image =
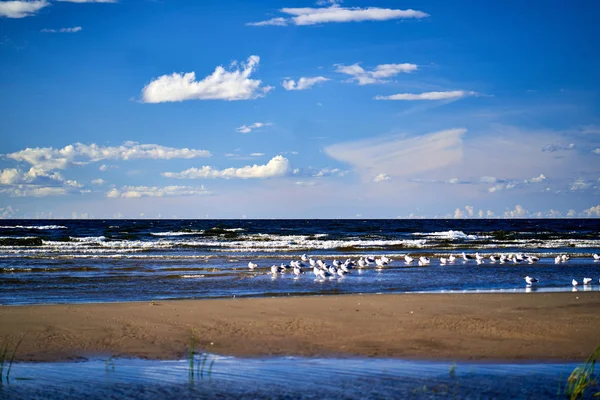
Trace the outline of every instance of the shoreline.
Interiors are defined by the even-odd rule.
[[[186,356],[195,337],[198,351],[241,357],[295,356],[306,357],[371,357],[434,361],[521,361],[583,361],[600,343],[597,328],[600,324],[600,292],[548,293],[383,294],[261,297],[225,299],[171,300],[145,302],[14,305],[0,306],[0,348],[9,336],[14,344],[22,334],[26,335],[16,355],[16,361],[59,361],[106,356],[135,357],[153,359],[179,359]]]

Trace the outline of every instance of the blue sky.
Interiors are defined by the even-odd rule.
[[[221,218],[600,217],[600,54],[597,50],[599,4],[595,1],[459,1],[430,0],[317,1],[65,0],[0,1],[0,101],[2,137],[0,144],[0,217],[78,217]]]

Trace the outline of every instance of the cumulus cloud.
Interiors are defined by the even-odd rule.
[[[530,180],[526,180],[523,182],[527,183],[531,182],[532,183],[540,183],[546,180],[546,178],[544,174],[541,174],[537,177],[531,178]]]
[[[226,70],[223,66],[218,66],[212,74],[199,81],[196,80],[195,71],[183,74],[177,73],[161,76],[144,87],[142,91],[142,100],[146,103],[179,102],[187,100],[226,100],[230,101],[254,99],[265,96],[273,87],[269,86],[261,86],[263,81],[249,78],[251,74],[256,71],[260,60],[259,56],[253,55],[248,58],[246,63],[242,63],[238,66],[237,62],[233,63],[230,70]]]
[[[384,173],[382,173],[377,175],[373,178],[374,183],[375,182],[382,182],[389,181],[391,180],[390,176]]]
[[[263,21],[257,22],[253,22],[246,24],[252,26],[262,26],[273,25],[277,26],[296,25],[310,25],[326,23],[358,22],[365,21],[383,21],[397,19],[421,19],[430,15],[421,11],[410,9],[404,10],[373,7],[361,8],[357,7],[347,8],[334,4],[329,7],[311,8],[312,7],[294,8],[283,8],[279,10],[288,17],[278,17]]]
[[[78,26],[74,27],[67,28],[53,29],[48,29],[46,28],[41,30],[41,32],[46,33],[74,33],[78,32],[82,30],[82,27]]]
[[[383,78],[389,78],[397,75],[401,73],[408,73],[418,70],[418,65],[408,63],[398,64],[383,64],[379,65],[372,70],[368,71],[364,69],[357,63],[348,66],[342,65],[336,65],[336,72],[342,73],[351,76],[350,81],[356,81],[359,85],[363,85],[388,82]]]
[[[600,217],[600,205],[597,205],[584,210],[583,211],[583,215],[589,217]]]
[[[473,91],[455,90],[457,91],[446,91],[426,92],[418,94],[406,93],[402,93],[393,95],[385,96],[377,96],[373,99],[378,100],[386,100],[409,101],[419,101],[426,100],[430,101],[443,100],[455,100],[469,96],[477,95],[477,93]]]
[[[0,17],[15,18],[22,18],[34,15],[38,11],[43,8],[51,4],[45,0],[31,1],[11,0],[13,1],[0,1]]]
[[[207,195],[212,194],[203,186],[198,187],[184,186],[169,186],[163,187],[151,186],[123,186],[121,189],[113,188],[104,195],[109,198],[131,198],[154,197],[177,197],[201,195]]]
[[[261,179],[279,177],[283,176],[289,171],[289,162],[285,157],[278,155],[270,160],[266,165],[259,165],[255,164],[251,166],[246,166],[239,168],[229,168],[222,170],[217,170],[210,166],[203,166],[199,168],[191,168],[178,173],[172,172],[166,172],[161,175],[169,178],[188,179],[210,179],[219,178],[230,179],[234,178],[243,179]]]
[[[287,79],[282,82],[282,86],[283,86],[285,90],[289,91],[294,90],[304,90],[308,89],[317,84],[323,82],[327,81],[330,79],[320,76],[315,77],[302,77],[297,81],[291,79]]]
[[[0,219],[8,219],[14,217],[14,216],[18,210],[15,209],[11,206],[9,205],[5,207],[0,207]]]
[[[525,209],[520,205],[516,205],[514,209],[513,210],[505,211],[504,214],[505,218],[526,218],[528,215],[528,211]]]
[[[272,125],[272,123],[267,122],[265,123],[261,122],[257,122],[249,125],[243,125],[237,128],[236,129],[237,132],[245,134],[251,132],[252,130]]]
[[[102,185],[107,182],[106,181],[100,178],[96,179],[95,179],[91,181],[92,184],[97,185]]]
[[[6,169],[0,171],[0,193],[9,195],[15,197],[23,197],[27,196],[40,197],[55,195],[64,195],[70,193],[82,193],[81,184],[74,180],[67,180],[59,173],[44,170],[40,168],[32,167],[29,171],[25,172],[14,168]]]
[[[600,148],[596,148],[596,149],[591,152],[598,155],[600,155]]]
[[[169,159],[180,158],[189,159],[199,157],[207,157],[211,156],[209,151],[184,148],[175,148],[152,144],[139,144],[135,142],[126,142],[120,146],[106,147],[95,144],[86,145],[81,143],[77,143],[57,149],[51,147],[45,148],[27,148],[18,152],[7,154],[8,158],[48,170],[59,169],[64,169],[73,164],[83,164],[107,159],[120,160],[149,159]],[[101,165],[100,170],[105,170]]]

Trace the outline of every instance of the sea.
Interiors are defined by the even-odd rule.
[[[395,219],[383,220],[248,220],[0,220],[0,305],[143,301],[216,298],[385,293],[442,293],[487,292],[600,291],[600,263],[592,256],[600,252],[600,219],[510,219],[418,220]],[[270,267],[301,260],[302,255],[329,264],[370,256],[391,258],[391,262],[380,269],[374,263],[364,268],[353,268],[346,276],[332,275],[324,279],[316,277],[307,261],[303,274],[296,276],[290,268],[274,274]],[[490,262],[489,255],[505,255],[511,259],[532,256],[539,258],[537,262]],[[463,260],[462,254],[485,257],[481,263]],[[531,286],[525,285],[524,276],[535,277],[540,281]],[[457,256],[455,263],[441,264],[440,257]],[[431,259],[428,265],[418,265],[419,256]],[[564,256],[567,261],[556,263],[555,256]],[[409,264],[405,262],[405,254],[416,260]],[[583,285],[583,278],[592,278],[591,284]],[[249,261],[258,265],[253,271],[248,266]]]

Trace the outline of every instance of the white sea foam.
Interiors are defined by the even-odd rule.
[[[244,231],[244,229],[242,228],[225,228],[227,229],[223,229],[223,230],[231,232],[235,232]]]
[[[88,237],[70,237],[70,240],[77,242],[89,243],[93,243],[104,242],[106,238],[104,237],[106,236],[92,236]]]
[[[46,230],[67,229],[68,229],[68,227],[59,225],[49,225],[33,226],[29,226],[17,225],[15,226],[0,226],[0,229],[25,229]]]
[[[156,236],[181,236],[196,235],[200,235],[204,233],[206,231],[202,230],[199,230],[201,231],[179,231],[159,232],[154,232],[150,233],[151,235]]]
[[[433,232],[427,233],[413,233],[414,236],[423,236],[431,238],[443,239],[447,240],[466,239],[473,240],[487,238],[491,236],[486,236],[468,235],[461,231],[448,230],[450,231]]]
[[[194,275],[181,275],[181,278],[194,279],[203,278],[207,275],[201,274],[196,274]]]

